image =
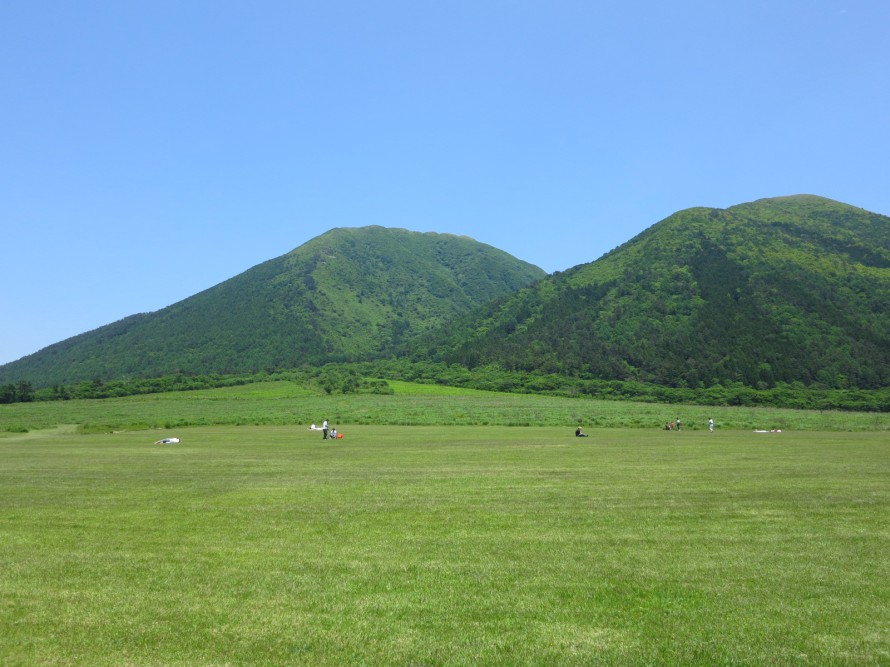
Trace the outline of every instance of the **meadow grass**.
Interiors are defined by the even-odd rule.
[[[867,430],[890,431],[890,413],[879,413],[800,410],[765,407],[718,407],[664,404],[492,392],[443,386],[390,381],[395,394],[326,394],[289,382],[280,381],[204,390],[101,399],[22,403],[0,405],[0,435],[75,423],[88,432],[213,425],[283,425],[320,423],[326,418],[335,423],[374,425],[452,425],[563,426],[567,428],[658,428],[680,416],[689,430],[706,428],[708,417],[713,417],[719,429],[758,429],[863,431]]]
[[[414,426],[343,424],[344,439],[326,442],[303,426],[218,426],[86,435],[71,427],[0,437],[0,665],[890,665],[890,447],[884,432],[666,432],[655,429],[595,429],[583,440],[563,426],[513,428],[489,426]],[[180,445],[153,445],[163,434],[182,437]]]

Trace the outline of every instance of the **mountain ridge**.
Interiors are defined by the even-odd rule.
[[[824,387],[869,389],[890,386],[890,218],[816,195],[795,195],[747,202],[724,209],[694,206],[666,217],[598,259],[548,276],[539,268],[465,236],[379,227],[335,228],[282,255],[155,313],[137,314],[54,345],[0,368],[0,383],[26,379],[39,385],[132,375],[142,377],[172,372],[227,373],[398,357],[475,367],[490,364],[514,371],[692,387],[739,383],[759,389],[792,382]]]
[[[725,209],[698,207],[682,210],[660,221],[596,261],[577,266],[534,285],[475,314],[479,323],[463,322],[437,338],[424,352],[444,361],[469,365],[499,363],[507,369],[659,383],[670,386],[695,386],[739,382],[755,387],[772,386],[777,382],[818,383],[832,387],[876,388],[890,382],[890,325],[887,314],[890,292],[890,218],[816,196],[761,200]]]
[[[40,386],[97,378],[108,379],[127,375],[146,376],[180,371],[190,373],[228,373],[348,360],[390,354],[403,338],[425,331],[482,303],[546,275],[543,270],[469,237],[371,226],[333,229],[282,255],[267,261],[203,291],[157,311],[134,315],[70,338],[0,368],[0,382],[14,382],[23,377]]]

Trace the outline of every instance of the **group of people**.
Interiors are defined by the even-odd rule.
[[[682,422],[679,417],[674,421],[666,422],[664,426],[664,430],[671,430],[682,431]],[[588,435],[582,432],[582,427],[578,426],[575,431],[575,437],[588,437]],[[714,422],[713,418],[708,418],[708,428],[709,432],[714,432]]]
[[[682,431],[682,422],[679,417],[674,421],[666,422],[664,426],[664,430],[671,430]],[[709,432],[714,432],[714,422],[713,418],[708,418],[708,428]]]
[[[342,438],[342,434],[338,434],[336,428],[330,428],[328,420],[326,418],[319,429],[315,424],[310,425],[310,430],[321,430],[323,434],[323,440],[330,439]],[[664,430],[671,430],[682,431],[682,422],[679,417],[674,421],[665,423]],[[576,429],[574,433],[575,437],[590,437],[585,432],[584,434],[580,425]],[[708,418],[708,428],[709,432],[714,432],[714,422],[713,418]]]

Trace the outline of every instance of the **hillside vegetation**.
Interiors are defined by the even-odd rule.
[[[739,382],[755,388],[770,388],[781,382],[834,388],[878,388],[890,384],[890,218],[818,197],[802,196],[758,201],[726,209],[694,208],[672,215],[599,260],[573,268],[492,303],[415,350],[416,358],[430,357],[471,367],[493,363],[510,370],[649,382],[676,387],[696,387]]]
[[[333,229],[285,255],[266,262],[212,288],[156,312],[136,315],[53,345],[23,359],[0,367],[0,384],[26,380],[36,387],[99,379],[154,376],[172,373],[239,373],[378,357],[392,354],[407,338],[429,331],[491,299],[510,293],[546,275],[543,270],[467,237],[375,227]]]

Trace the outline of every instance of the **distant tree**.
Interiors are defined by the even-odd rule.
[[[0,385],[0,404],[16,403],[17,394],[15,385],[11,383],[3,385]]]
[[[15,388],[16,394],[16,400],[19,402],[32,402],[34,399],[34,389],[32,385],[29,381],[23,380],[18,382]]]

